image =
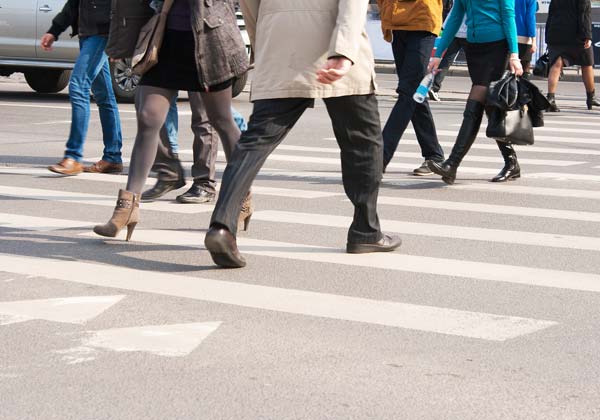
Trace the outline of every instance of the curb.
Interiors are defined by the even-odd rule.
[[[394,64],[392,62],[384,61],[375,63],[375,70],[377,74],[395,74],[396,72]],[[465,65],[458,64],[451,67],[446,76],[461,77],[469,77],[468,71]],[[577,74],[575,69],[569,69],[567,74],[566,72],[560,80],[560,81],[573,82],[582,82],[582,74]],[[600,83],[600,74],[595,74],[594,79],[595,83]],[[531,80],[547,80],[544,78],[532,75]]]

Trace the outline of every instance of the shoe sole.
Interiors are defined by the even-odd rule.
[[[203,204],[212,202],[216,199],[214,197],[207,199],[197,199],[183,198],[179,198],[182,196],[175,197],[177,202],[183,204]]]
[[[83,173],[83,170],[78,172],[70,173],[68,173],[56,170],[49,167],[48,166],[48,170],[54,173],[59,174],[65,176],[74,176]]]
[[[148,196],[144,197],[143,193],[141,197],[140,196],[140,201],[144,202],[148,202],[153,201],[164,196],[165,195],[170,192],[181,188],[187,184],[184,183],[180,185],[176,185],[162,192],[161,194],[152,196]]]
[[[380,252],[389,252],[393,251],[397,249],[403,244],[401,240],[397,245],[387,246],[384,247],[380,246],[365,244],[357,244],[359,245],[351,244],[347,244],[346,252],[350,254],[360,254]]]
[[[423,173],[413,172],[414,177],[415,176],[426,176],[433,175],[433,172],[431,171],[427,173]]]
[[[214,237],[206,237],[204,242],[206,247],[210,254],[214,263],[224,268],[242,268],[246,266],[246,261],[236,258],[227,246],[216,238]]]

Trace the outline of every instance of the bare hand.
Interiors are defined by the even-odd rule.
[[[523,74],[523,70],[521,62],[518,56],[518,54],[511,54],[510,58],[509,65],[511,72],[515,74],[516,76],[520,76]]]
[[[47,33],[42,36],[40,43],[42,49],[46,51],[50,51],[52,50],[52,46],[53,44],[56,40],[55,36],[49,33]]]
[[[317,71],[317,79],[320,83],[327,84],[331,84],[345,76],[349,71],[351,69],[352,63],[350,60],[344,57],[336,57],[334,58],[330,58],[326,63],[321,69]]]
[[[586,39],[584,44],[584,48],[587,49],[589,49],[590,48],[592,44],[592,40],[588,39]]]
[[[430,73],[436,73],[438,72],[438,68],[440,64],[441,60],[439,57],[431,57],[427,68],[427,72]]]

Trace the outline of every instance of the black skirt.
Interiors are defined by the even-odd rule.
[[[549,64],[552,66],[559,57],[563,59],[564,66],[568,67],[573,65],[586,66],[593,66],[594,64],[593,47],[586,49],[582,46],[571,46],[548,45]]]
[[[500,79],[507,67],[509,55],[508,50],[508,42],[505,40],[486,43],[468,43],[465,49],[465,53],[470,77],[473,85],[489,86],[490,82]]]
[[[180,90],[196,92],[200,92],[207,91],[205,87],[201,85],[196,65],[195,50],[195,41],[192,31],[181,31],[166,29],[162,45],[159,52],[158,63],[144,74],[138,84],[174,90]],[[224,90],[233,85],[233,79],[208,87],[208,91],[214,92]]]

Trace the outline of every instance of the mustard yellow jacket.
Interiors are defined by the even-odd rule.
[[[382,28],[385,41],[392,42],[392,30],[417,31],[425,31],[439,36],[441,30],[443,5],[442,0],[376,0],[379,6],[382,24]]]

